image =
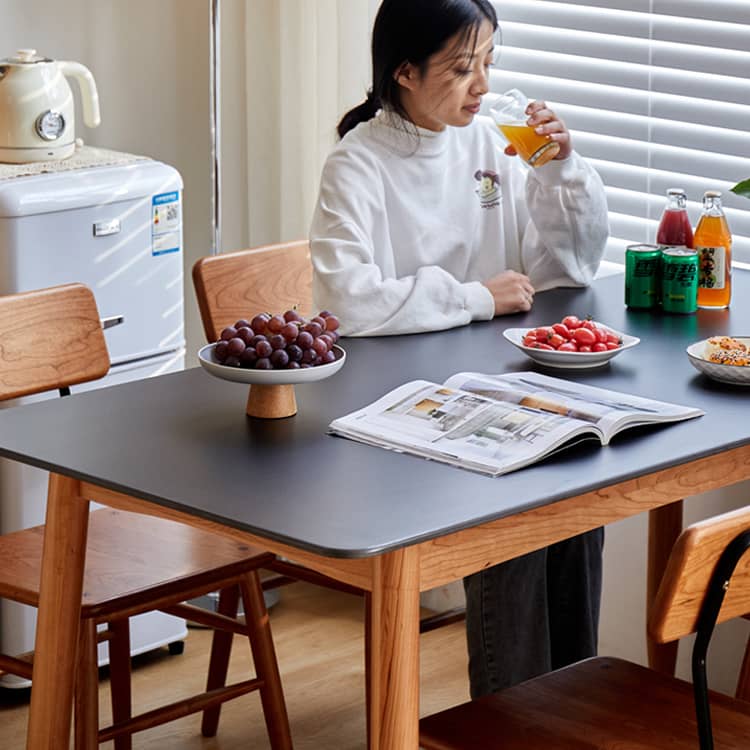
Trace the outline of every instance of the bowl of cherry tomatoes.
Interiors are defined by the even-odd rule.
[[[508,328],[502,332],[506,339],[534,361],[545,366],[563,368],[588,368],[602,366],[622,352],[635,346],[640,342],[639,338],[617,331],[602,323],[589,319],[581,319],[574,315],[567,315],[560,321],[552,324],[530,328]]]

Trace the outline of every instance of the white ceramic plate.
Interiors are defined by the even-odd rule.
[[[550,367],[572,369],[582,369],[603,366],[613,358],[622,352],[635,346],[640,342],[639,338],[622,333],[600,324],[621,338],[622,344],[619,348],[602,352],[573,352],[537,349],[522,345],[523,337],[532,328],[510,328],[502,331],[505,338],[535,362]]]
[[[703,356],[707,340],[702,340],[687,347],[686,351],[691,364],[699,371],[709,377],[720,382],[738,385],[750,385],[750,366],[742,366],[728,365],[707,361]],[[733,337],[747,346],[750,347],[750,337]]]
[[[301,369],[259,370],[231,367],[218,363],[214,356],[214,351],[215,344],[210,344],[201,348],[198,353],[199,362],[203,368],[216,377],[229,381],[248,384],[271,385],[287,385],[319,381],[336,373],[344,364],[346,357],[345,351],[339,345],[334,345],[333,350],[337,359],[332,363]]]

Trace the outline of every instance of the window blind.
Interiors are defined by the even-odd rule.
[[[734,260],[750,262],[750,200],[729,193],[729,188],[750,174],[750,15],[747,0],[499,0],[495,5],[499,18],[501,39],[491,77],[491,92],[499,93],[516,86],[533,99],[545,99],[570,128],[575,148],[598,170],[606,186],[611,232],[606,258],[621,262],[626,244],[653,241],[669,187],[684,187],[688,196],[688,210],[693,226],[699,217],[703,192],[708,189],[722,190],[722,200],[733,237]]]

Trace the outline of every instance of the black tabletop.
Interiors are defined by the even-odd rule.
[[[622,275],[603,278],[587,289],[557,289],[537,295],[533,311],[447,331],[409,336],[341,340],[348,358],[341,371],[325,381],[296,386],[299,414],[283,420],[259,420],[244,416],[247,386],[216,379],[199,368],[0,411],[0,454],[325,555],[354,558],[381,553],[748,443],[750,434],[747,406],[750,389],[713,382],[692,368],[684,349],[689,343],[717,334],[750,335],[750,272],[736,271],[732,309],[677,316],[624,308]],[[528,468],[496,478],[327,435],[329,421],[365,405],[408,380],[419,378],[440,382],[455,372],[468,370],[490,373],[535,370],[571,380],[705,409],[705,416],[685,422],[626,431],[605,448],[594,443],[575,446]],[[601,368],[586,370],[550,370],[534,364],[502,337],[503,328],[549,324],[566,314],[589,315],[642,341]]]

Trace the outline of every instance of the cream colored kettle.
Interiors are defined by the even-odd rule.
[[[0,162],[19,163],[64,159],[72,155],[75,149],[75,109],[72,91],[65,76],[72,76],[78,81],[82,98],[83,120],[88,127],[97,127],[100,122],[99,100],[94,79],[90,71],[80,63],[54,60],[38,56],[34,49],[20,49],[15,56],[0,60]]]

